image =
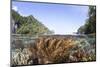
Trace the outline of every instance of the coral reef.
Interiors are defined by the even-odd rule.
[[[95,38],[90,38],[86,37],[88,38],[82,37],[66,36],[67,37],[63,36],[40,36],[35,42],[34,44],[30,43],[32,44],[28,44],[30,45],[26,47],[22,49],[23,48],[18,48],[13,51],[12,52],[12,65],[27,65],[42,64],[46,64],[61,63],[76,62],[91,61],[95,61],[96,59],[96,53]]]

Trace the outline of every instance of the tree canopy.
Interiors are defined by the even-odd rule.
[[[78,33],[84,34],[82,33],[87,34],[97,33],[96,32],[96,7],[94,6],[89,6],[88,17],[86,21],[85,20],[86,23],[78,29]]]

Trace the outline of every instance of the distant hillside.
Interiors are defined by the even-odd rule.
[[[35,18],[31,15],[26,17],[22,16],[17,12],[13,10],[12,11],[12,33],[21,34],[29,34],[36,35],[49,34],[53,34],[54,32],[49,30],[45,25],[40,22]]]

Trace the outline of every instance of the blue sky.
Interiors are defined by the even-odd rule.
[[[17,2],[13,1],[12,4],[12,9],[16,10],[17,12],[24,16],[27,16],[32,15],[41,22],[47,27],[51,30],[52,30],[56,33],[54,34],[73,34],[71,33],[76,32],[79,27],[85,24],[85,19],[86,21],[88,14],[87,16],[88,12],[88,6],[71,5],[55,4],[38,3],[28,2]]]

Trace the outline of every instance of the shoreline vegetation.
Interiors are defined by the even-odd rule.
[[[13,10],[12,11],[11,34],[11,63],[12,67],[15,66],[32,65],[49,64],[67,63],[76,62],[81,62],[96,61],[96,7],[92,6],[89,6],[89,15],[87,19],[85,24],[79,28],[76,34],[70,35],[65,34],[65,35],[58,34],[54,34],[54,31],[50,30],[43,24],[37,20],[37,19],[30,15],[31,16],[24,17],[22,16],[17,12]]]

